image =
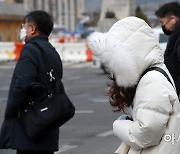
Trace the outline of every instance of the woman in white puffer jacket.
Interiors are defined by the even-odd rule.
[[[130,146],[128,154],[180,154],[180,104],[176,93],[175,86],[171,84],[163,74],[157,71],[150,71],[141,77],[141,76],[146,69],[152,67],[160,67],[167,73],[170,78],[172,83],[174,84],[172,79],[164,63],[163,52],[160,47],[153,30],[141,19],[134,17],[127,17],[115,23],[107,33],[99,33],[95,32],[94,34],[90,35],[88,39],[89,45],[94,54],[109,68],[113,75],[111,84],[108,89],[109,89],[110,102],[112,106],[117,107],[117,110],[122,111],[128,107],[133,106],[133,121],[129,120],[116,120],[113,125],[114,134],[123,142]]]

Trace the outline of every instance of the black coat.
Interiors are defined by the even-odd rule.
[[[167,67],[169,71],[172,76],[173,80],[174,80],[177,91],[178,96],[180,93],[180,23],[179,21],[175,27],[174,31],[172,33],[169,37],[169,38],[164,58],[165,58],[165,64]]]
[[[52,67],[58,77],[62,79],[62,64],[59,55],[55,49],[48,41],[48,37],[43,35],[38,36],[33,38],[26,43],[23,48],[21,53],[20,58],[15,68],[10,87],[8,99],[5,113],[5,117],[1,128],[0,137],[0,148],[7,148],[23,150],[46,151],[58,151],[59,129],[53,130],[44,136],[42,141],[38,142],[34,142],[28,138],[23,128],[20,123],[18,116],[18,112],[21,108],[27,101],[27,96],[26,89],[32,82],[37,81],[41,82],[43,84],[47,85],[47,81],[48,77],[45,75],[46,70],[42,60],[40,52],[38,48],[31,43],[37,42],[44,50],[49,58]]]

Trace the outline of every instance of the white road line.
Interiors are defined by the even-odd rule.
[[[65,91],[68,91],[72,89],[66,86],[65,89]]]
[[[81,62],[83,63],[79,62],[81,63],[63,63],[63,66],[69,68],[90,68],[94,65],[93,64],[92,62]]]
[[[97,135],[99,137],[106,137],[112,135],[113,135],[113,130],[108,130],[110,131],[106,131]]]
[[[68,80],[76,80],[82,78],[79,76],[75,76],[73,77],[73,76],[66,79]]]
[[[7,101],[7,97],[0,97],[0,102],[5,101]]]
[[[55,154],[59,154],[66,151],[70,150],[74,148],[77,148],[79,146],[75,145],[64,145],[60,147],[59,151],[55,152]]]
[[[0,89],[1,91],[5,91],[9,90],[9,86],[4,86],[0,87]]]
[[[82,93],[84,94],[76,95],[77,98],[84,97],[88,98],[89,94],[86,93]]]
[[[13,65],[0,65],[0,69],[14,69],[15,68],[15,64]]]
[[[95,112],[92,110],[76,110],[75,113],[82,114],[90,114]]]
[[[93,66],[93,64],[91,63],[83,63],[81,64],[81,63],[76,65],[72,68],[89,68]]]
[[[101,99],[95,98],[97,99],[92,99],[93,102],[97,103],[108,102],[108,99]]]

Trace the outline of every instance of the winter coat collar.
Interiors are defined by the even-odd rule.
[[[32,38],[25,43],[27,44],[28,43],[32,43],[38,40],[43,40],[48,41],[48,36],[46,35],[39,35],[37,36]]]
[[[178,21],[176,25],[174,30],[170,36],[169,39],[171,42],[171,39],[177,39],[180,35],[180,21]]]
[[[172,51],[177,39],[180,38],[180,20],[175,27],[174,31],[172,33],[169,37],[169,38],[166,50],[165,51],[165,56],[164,54],[165,59],[165,63],[167,66],[169,59],[170,56],[173,52]]]

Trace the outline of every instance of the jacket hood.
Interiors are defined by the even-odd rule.
[[[128,17],[123,19],[116,22],[107,33],[103,33],[95,32],[88,37],[88,42],[90,48],[94,54],[98,58],[106,65],[115,76],[117,84],[123,87],[130,87],[136,85],[143,71],[149,67],[153,66],[157,64],[163,63],[163,52],[160,47],[157,38],[154,33],[151,27],[149,27],[147,23],[143,20],[136,17]]]

